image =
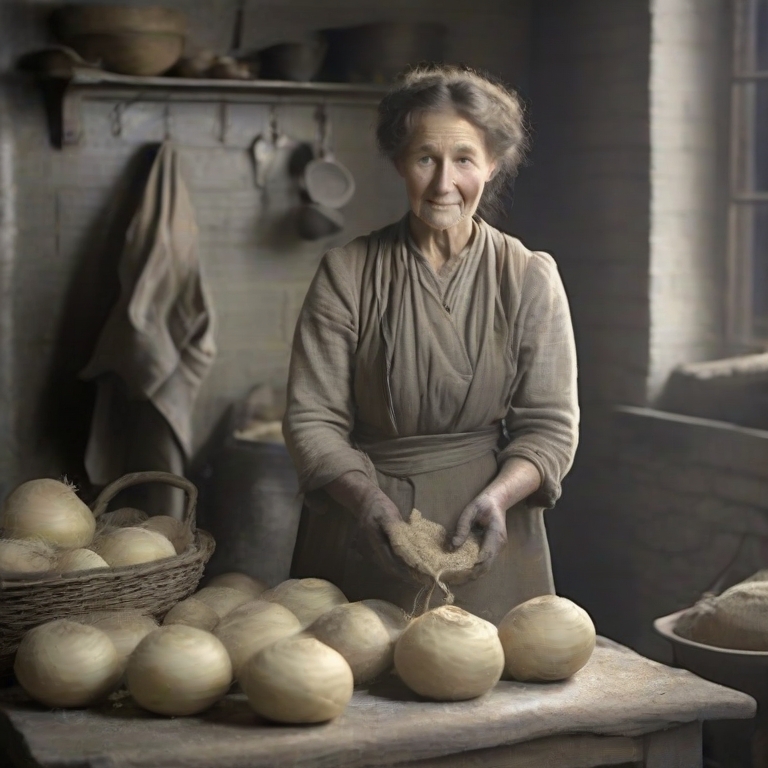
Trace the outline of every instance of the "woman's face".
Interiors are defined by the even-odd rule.
[[[482,131],[453,110],[423,113],[416,121],[408,147],[396,163],[397,170],[404,179],[412,212],[426,225],[437,230],[446,230],[473,216],[479,204],[486,182],[492,177],[496,164],[488,155]]]

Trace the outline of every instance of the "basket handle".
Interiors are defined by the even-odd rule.
[[[181,476],[171,473],[159,471],[143,471],[127,474],[106,486],[100,493],[92,505],[92,511],[95,519],[105,512],[111,500],[124,489],[147,482],[162,482],[185,491],[187,501],[182,520],[188,530],[193,531],[195,524],[198,489],[192,482]]]

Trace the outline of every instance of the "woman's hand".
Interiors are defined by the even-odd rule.
[[[457,550],[467,539],[473,526],[483,529],[482,541],[478,561],[466,580],[473,580],[485,574],[491,567],[496,557],[507,543],[506,511],[529,496],[539,488],[541,483],[541,476],[536,466],[527,460],[519,457],[512,457],[505,462],[495,479],[461,512],[451,544]]]
[[[371,492],[370,496],[363,503],[357,515],[360,527],[377,557],[380,565],[394,575],[408,581],[413,581],[416,577],[414,573],[394,552],[391,543],[391,533],[396,524],[404,522],[397,506],[384,493],[377,489],[377,492]]]
[[[417,576],[393,551],[390,538],[393,527],[403,520],[399,510],[384,492],[363,473],[358,471],[349,471],[325,486],[326,492],[354,516],[375,554],[380,565],[391,573],[409,581],[418,580]]]
[[[495,495],[483,493],[472,501],[462,512],[458,521],[452,543],[455,550],[461,547],[466,541],[473,527],[478,527],[483,529],[481,547],[477,562],[466,579],[473,580],[487,573],[499,553],[507,543],[506,509]]]

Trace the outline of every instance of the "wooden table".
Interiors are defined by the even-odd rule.
[[[139,710],[125,694],[98,709],[50,711],[31,703],[18,688],[0,693],[0,746],[6,753],[4,768],[27,766],[57,768],[359,768],[363,766],[517,768],[577,768],[635,762],[651,768],[693,768],[701,766],[701,721],[711,719],[749,718],[755,714],[756,703],[748,695],[705,681],[688,672],[653,662],[616,643],[600,638],[590,663],[568,682],[528,685],[504,680],[484,698],[458,703],[428,703],[409,693],[395,677],[356,693],[346,712],[334,722],[322,726],[290,727],[268,725],[255,716],[243,695],[231,694],[201,717],[163,718]]]

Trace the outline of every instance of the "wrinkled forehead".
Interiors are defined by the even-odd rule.
[[[452,151],[489,154],[485,131],[452,107],[438,110],[424,110],[412,112],[407,118],[408,138],[404,150],[409,153],[417,151]]]

